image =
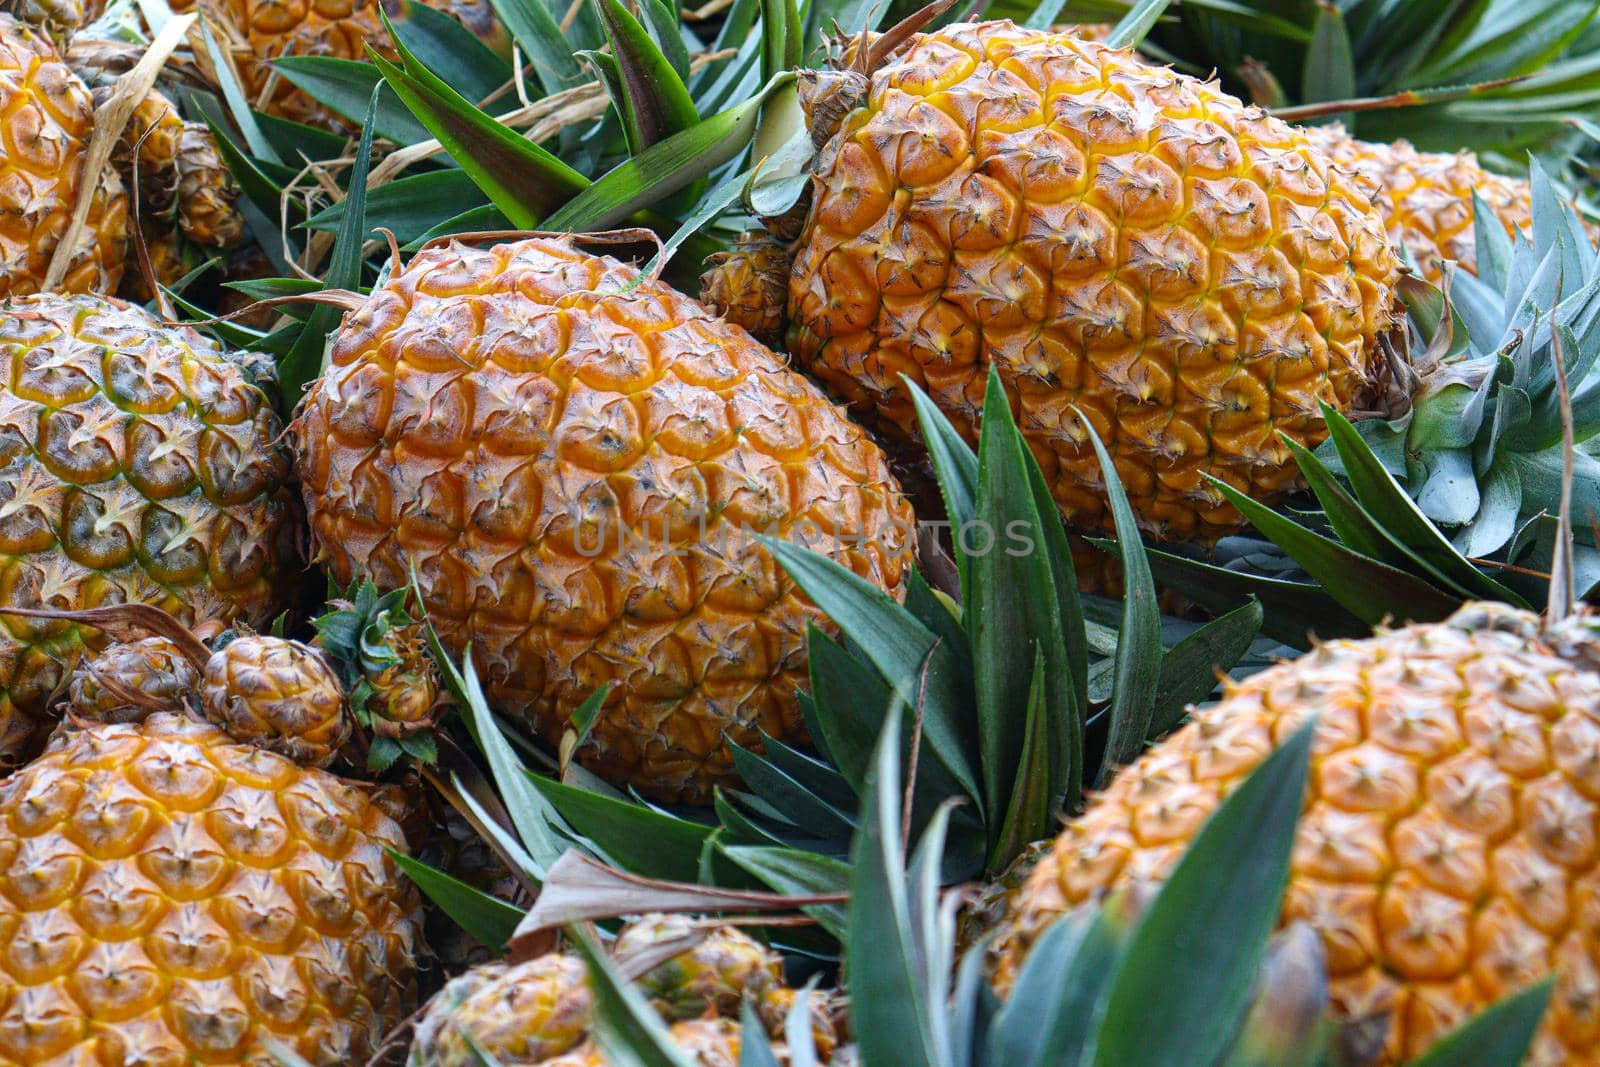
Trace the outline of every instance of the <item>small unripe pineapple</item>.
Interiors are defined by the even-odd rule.
[[[1321,934],[1330,972],[1333,1005],[1345,1017],[1387,1016],[1386,1065],[1410,1060],[1472,1013],[1553,972],[1558,979],[1530,1062],[1547,1065],[1590,1063],[1600,1035],[1600,627],[1588,616],[1545,627],[1531,614],[1493,605],[1472,605],[1443,623],[1410,626],[1362,640],[1341,640],[1228,687],[1225,698],[1135,761],[1060,836],[1014,898],[997,943],[996,984],[1008,990],[1032,942],[1053,918],[1113,887],[1163,880],[1217,805],[1311,715],[1317,715],[1316,740],[1281,921],[1302,921]]]
[[[231,736],[281,754],[305,766],[327,767],[349,736],[352,724],[345,710],[344,691],[337,675],[317,650],[299,642],[270,636],[246,635],[234,639],[209,659],[204,671],[203,710],[206,718],[226,729]]]
[[[740,235],[731,250],[707,258],[707,269],[701,276],[701,301],[727,321],[742,327],[763,344],[774,345],[780,342],[784,331],[788,276],[792,255],[783,243],[763,232],[748,232]]]
[[[181,649],[166,637],[154,636],[131,642],[113,644],[99,655],[81,662],[72,675],[67,705],[79,719],[108,723],[140,722],[155,710],[170,710],[181,707],[197,691],[201,674]]]

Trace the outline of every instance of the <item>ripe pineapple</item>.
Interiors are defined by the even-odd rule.
[[[452,979],[429,1003],[419,1020],[406,1067],[474,1067],[482,1061],[473,1044],[505,1067],[603,1067],[607,1062],[590,1036],[593,1006],[586,968],[576,956],[555,952],[520,963],[493,962]],[[739,1015],[742,1003],[750,1000],[768,1034],[778,1039],[796,991],[783,986],[781,958],[733,927],[708,930],[683,916],[647,916],[623,929],[612,954],[623,971],[639,960],[638,986],[666,1023],[679,1048],[705,1067],[735,1067],[739,1061]],[[825,1059],[838,1043],[827,997],[812,993],[812,1035]],[[656,963],[659,955],[681,942],[683,949]]]
[[[1309,783],[1281,921],[1303,920],[1322,934],[1336,1008],[1347,1017],[1389,1014],[1385,1064],[1414,1056],[1470,1013],[1555,970],[1560,976],[1530,1063],[1591,1064],[1600,1038],[1600,845],[1595,830],[1600,791],[1600,623],[1583,616],[1544,629],[1532,614],[1494,605],[1469,605],[1447,621],[1324,644],[1308,655],[1229,686],[1224,699],[1123,770],[1085,814],[1067,827],[1017,895],[998,942],[996,984],[1009,988],[1033,939],[1049,920],[1110,887],[1163,879],[1218,802],[1311,714],[1319,716]]]
[[[81,182],[92,179],[98,183],[60,290],[68,292],[114,292],[123,272],[128,244],[128,201],[121,182],[115,174],[83,175],[94,107],[88,88],[60,59],[56,50],[44,37],[10,15],[0,14],[0,94],[6,101],[6,145],[0,159],[0,298],[39,292],[57,246],[71,216]]]
[[[1531,189],[1528,180],[1501,176],[1485,170],[1470,151],[1453,154],[1419,152],[1404,140],[1388,144],[1356,140],[1336,124],[1305,129],[1306,137],[1339,165],[1353,171],[1371,190],[1385,218],[1391,241],[1408,249],[1427,279],[1437,283],[1442,277],[1441,261],[1449,258],[1474,273],[1476,266],[1473,191],[1489,205],[1510,233],[1532,227]]]
[[[394,59],[378,15],[378,0],[326,0],[317,4],[286,5],[278,0],[172,0],[170,7],[178,13],[199,7],[207,17],[234,41],[239,78],[254,105],[274,115],[323,128],[349,132],[349,124],[280,77],[273,82],[272,60],[287,55],[311,55],[364,61],[368,44]],[[500,45],[503,32],[489,0],[418,0],[451,15],[490,45]],[[391,0],[384,0],[391,15],[399,6]]]
[[[759,746],[761,731],[790,740],[804,735],[794,692],[805,684],[804,629],[822,618],[748,532],[809,541],[861,577],[898,595],[912,556],[912,517],[876,446],[808,383],[744,334],[635,268],[577,250],[569,240],[531,239],[482,250],[456,244],[424,250],[345,321],[324,377],[311,388],[295,426],[303,486],[319,557],[342,586],[358,575],[392,590],[406,586],[414,569],[429,619],[446,645],[460,651],[469,641],[491,698],[559,744],[573,711],[602,684],[617,683],[577,756],[587,767],[657,798],[699,802],[734,775],[724,739]]]
[[[1081,409],[1106,442],[1143,528],[1160,539],[1212,539],[1241,525],[1240,516],[1201,476],[1207,472],[1261,499],[1275,500],[1297,486],[1297,471],[1279,433],[1313,445],[1325,436],[1318,402],[1348,410],[1369,387],[1378,361],[1377,336],[1392,326],[1396,261],[1369,192],[1316,149],[1301,132],[1201,82],[1076,36],[991,22],[952,26],[917,38],[872,74],[866,95],[818,157],[812,206],[789,287],[790,350],[807,369],[889,434],[915,437],[915,416],[901,373],[924,387],[964,432],[975,434],[988,365],[997,365],[1063,515],[1082,529],[1110,527],[1098,465],[1074,408]]]
[[[8,945],[0,957],[0,1066],[52,1067],[91,1063],[154,1064],[226,1063],[264,1067],[278,1063],[263,1043],[270,1036],[318,1067],[361,1063],[415,1004],[414,962],[420,918],[417,894],[384,851],[406,847],[397,825],[352,784],[235,740],[215,726],[161,710],[136,723],[63,728],[44,755],[0,785],[0,925]]]
[[[40,295],[13,299],[0,310],[7,370],[0,385],[0,557],[6,577],[0,603],[26,607],[84,608],[133,600],[158,605],[184,618],[263,624],[274,615],[296,556],[292,537],[297,506],[287,487],[288,463],[279,443],[280,426],[261,391],[210,341],[187,329],[167,327],[145,311],[116,300],[87,296]],[[0,616],[0,759],[17,760],[38,747],[50,697],[80,653],[105,647],[104,635],[73,623]]]

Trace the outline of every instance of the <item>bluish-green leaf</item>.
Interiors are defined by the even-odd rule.
[[[402,853],[388,848],[387,853],[423,892],[460,927],[483,945],[496,952],[501,951],[513,934],[524,913],[522,909],[483,892],[448,874]]]
[[[713,829],[701,823],[668,815],[643,805],[567,785],[543,775],[529,774],[526,778],[577,834],[594,843],[615,863],[629,871],[649,877],[671,881],[692,882],[697,879],[699,856]]]

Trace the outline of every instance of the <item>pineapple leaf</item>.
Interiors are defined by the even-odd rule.
[[[893,688],[924,704],[924,729],[932,752],[982,810],[982,792],[965,754],[973,750],[970,696],[954,683],[959,674],[953,652],[936,641],[935,635],[884,592],[831,559],[791,543],[762,536],[760,540],[799,587],[857,645]]]
[[[890,688],[870,665],[852,655],[830,636],[812,624],[807,630],[808,669],[814,706],[822,740],[840,773],[859,794],[871,764],[871,753],[882,720],[871,710],[887,706],[891,696]]]
[[[639,804],[569,785],[542,775],[528,775],[528,779],[574,831],[603,851],[608,857],[628,871],[653,878],[690,883],[696,879],[699,856],[713,829],[703,824],[669,815]]]
[[[482,206],[488,200],[471,177],[457,168],[446,168],[403,177],[375,188],[368,193],[366,205],[367,229],[369,233],[379,227],[391,230],[402,245],[423,236],[437,221],[440,204]],[[336,231],[346,212],[346,203],[341,201],[322,210],[301,224],[306,229]]]
[[[1256,997],[1223,1067],[1321,1067],[1336,1030],[1326,1015],[1329,997],[1325,952],[1319,934],[1309,925],[1297,920],[1273,938],[1257,987]]]
[[[761,70],[763,81],[769,81],[783,71],[800,66],[803,60],[803,27],[795,0],[761,0],[762,30]]]
[[[1554,978],[1546,978],[1502,999],[1476,1015],[1436,1043],[1420,1058],[1412,1062],[1411,1067],[1514,1067],[1523,1062],[1553,991]]]
[[[244,91],[235,75],[234,67],[223,54],[212,31],[206,15],[202,12],[199,17],[199,25],[207,56],[211,63],[230,113],[252,155],[262,160],[278,164],[284,163],[255,120]]]
[[[434,903],[465,931],[482,944],[497,952],[501,951],[510,939],[523,915],[523,910],[505,902],[419,860],[393,849],[385,849],[389,856]]]
[[[1358,95],[1351,42],[1341,10],[1330,2],[1317,5],[1313,34],[1303,70],[1302,99],[1309,103],[1353,98]]]
[[[574,50],[567,40],[553,14],[542,0],[490,0],[495,11],[510,32],[523,57],[548,96],[582,82],[582,72],[574,55]]]
[[[1211,481],[1257,530],[1280,547],[1315,579],[1329,595],[1371,628],[1388,618],[1421,621],[1443,619],[1456,609],[1462,600],[1412,575],[1396,569],[1297,524],[1217,480]]]
[[[1004,819],[988,862],[989,871],[1001,871],[1031,843],[1048,836],[1059,798],[1049,789],[1050,729],[1045,704],[1045,667],[1042,649],[1035,647],[1034,667],[1023,716],[1022,743],[1009,797],[1003,809]]]
[[[1138,0],[1115,26],[1105,43],[1111,48],[1131,48],[1141,43],[1169,5],[1172,0]]]
[[[752,999],[746,997],[741,1005],[741,1027],[739,1049],[739,1067],[783,1067],[774,1052],[764,1026],[757,1014]],[[803,1002],[805,998],[797,998],[797,1003]]]
[[[1106,1009],[1112,980],[1128,946],[1131,922],[1123,899],[1114,897],[1100,906],[1076,909],[1060,917],[1046,929],[1028,955],[1009,999],[996,1013],[989,1034],[987,1062],[1014,1067],[1049,1067],[1081,1063]]]
[[[758,758],[765,759],[836,810],[853,813],[860,801],[857,792],[835,768],[774,738],[762,728],[761,732],[762,752]]]
[[[599,717],[611,688],[611,683],[607,682],[588,695],[573,712],[569,719],[569,727],[575,731],[577,744],[582,744],[588,737]]]
[[[373,127],[379,94],[375,86],[370,97],[345,200],[345,213],[324,274],[324,285],[330,289],[354,289],[361,283],[362,249],[366,233],[365,205],[373,135]],[[328,335],[337,327],[342,316],[336,308],[320,305],[313,308],[292,348],[277,364],[283,404],[291,410],[295,407],[307,385],[320,376]]]
[[[796,824],[825,836],[847,836],[853,831],[853,823],[849,816],[831,805],[769,761],[730,741],[728,745],[736,771],[752,792],[765,800]]]
[[[488,97],[513,77],[512,67],[454,16],[418,0],[392,0],[384,6],[394,29],[409,51],[431,71],[469,100],[477,101]]]
[[[720,845],[717,850],[740,868],[777,892],[795,896],[843,895],[849,891],[851,874],[849,866],[841,860],[815,853],[787,847],[733,845]],[[812,917],[830,934],[841,941],[847,936],[847,916],[845,905],[838,903],[805,904],[801,910]]]
[[[1216,672],[1229,670],[1243,657],[1262,628],[1264,614],[1260,601],[1253,596],[1247,603],[1210,621],[1174,645],[1162,658],[1152,718],[1147,740],[1153,740],[1176,728],[1185,716],[1187,707],[1206,698],[1217,686]]]
[[[929,1025],[931,1011],[943,1006],[929,1003],[918,971],[928,946],[921,944],[911,923],[900,812],[902,774],[900,754],[901,714],[898,703],[890,706],[863,797],[860,826],[852,852],[848,919],[849,945],[870,946],[872,950],[855,954],[845,979],[853,1006],[852,1026],[865,1064],[898,1064],[904,1067],[939,1067],[944,1061]]]
[[[1225,1051],[1247,1009],[1288,882],[1290,857],[1304,794],[1315,719],[1300,727],[1224,801],[1202,827],[1167,882],[1139,920],[1113,981],[1093,1060],[1096,1067],[1139,1067],[1181,1063],[1214,1063]],[[1226,917],[1226,921],[1196,922],[1196,916]],[[1159,1013],[1148,1010],[1152,1003],[1162,1004]]]
[[[1156,602],[1154,582],[1135,517],[1112,460],[1087,416],[1075,408],[1079,424],[1085,428],[1098,460],[1115,526],[1122,564],[1124,587],[1123,608],[1115,659],[1116,680],[1109,721],[1109,733],[1100,776],[1103,784],[1114,770],[1131,761],[1140,753],[1149,735],[1162,653],[1159,609]]]
[[[686,82],[690,76],[690,56],[677,8],[661,0],[641,0],[640,7],[650,27],[652,36],[668,59],[679,78]],[[699,38],[695,38],[697,48]]]
[[[1364,637],[1371,633],[1371,627],[1334,600],[1320,584],[1240,572],[1151,548],[1147,552],[1153,571],[1162,584],[1177,590],[1217,614],[1236,609],[1242,597],[1257,597],[1266,609],[1262,633],[1293,648],[1308,648],[1307,635]]]
[[[1457,552],[1382,466],[1348,420],[1339,412],[1323,403],[1324,418],[1346,473],[1361,504],[1385,530],[1454,584],[1481,598],[1497,600],[1528,608],[1527,602],[1507,587],[1485,575]]]
[[[634,16],[617,0],[593,0],[611,46],[621,99],[613,98],[624,127],[631,153],[636,155],[672,135],[695,126],[700,121],[695,105],[681,76],[662,49]]]
[[[604,229],[620,222],[639,209],[654,204],[705,176],[743,152],[755,131],[762,101],[778,82],[771,83],[752,99],[661,140],[613,168],[549,216],[542,224],[545,229],[579,231]]]
[[[979,476],[979,463],[976,455],[940,408],[907,375],[900,376],[913,402],[921,431],[951,523],[958,529],[975,518],[977,511],[976,499]]]
[[[583,175],[473,105],[415,59],[380,12],[402,64],[391,63],[368,45],[368,56],[406,106],[517,227],[530,229],[590,184]]]
[[[594,1035],[608,1062],[646,1067],[694,1067],[693,1062],[677,1047],[661,1018],[640,991],[619,973],[586,928],[574,926],[567,929],[568,937],[586,966],[594,1002],[593,1017]]]
[[[1052,805],[1064,796],[1074,805],[1082,782],[1082,725],[1087,699],[1076,690],[1050,557],[1040,546],[1047,523],[1059,522],[1053,503],[1042,516],[1030,486],[1023,441],[1010,414],[1010,406],[996,370],[991,367],[980,435],[975,519],[955,530],[954,545],[969,577],[963,620],[971,650],[972,686],[976,698],[979,749],[991,843],[990,869],[999,870],[1028,842],[1015,839],[1036,821],[1032,810],[1014,820],[1004,808],[1008,798],[1043,790]],[[1029,765],[1045,769],[1045,780],[1022,787],[1017,781],[1030,726],[1017,709],[1028,709],[1035,662],[1042,662],[1043,729],[1047,738]],[[1000,838],[1006,829],[1014,835],[1008,843]]]
[[[557,831],[563,822],[556,810],[537,789],[496,723],[471,662],[470,644],[463,652],[461,669],[447,656],[435,656],[443,679],[456,698],[462,717],[486,759],[502,800],[532,863],[529,874],[541,879],[568,848]]]

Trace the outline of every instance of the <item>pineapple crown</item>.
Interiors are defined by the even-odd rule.
[[[1407,368],[1413,379],[1411,410],[1395,420],[1359,423],[1361,436],[1430,520],[1446,531],[1462,555],[1482,557],[1538,539],[1558,510],[1562,465],[1562,401],[1557,362],[1564,364],[1572,404],[1575,442],[1574,498],[1581,501],[1600,499],[1600,430],[1600,259],[1579,215],[1535,160],[1532,165],[1533,232],[1507,234],[1491,209],[1475,197],[1477,275],[1449,267],[1443,293],[1412,278],[1404,287],[1416,357]],[[1580,567],[1593,579],[1600,577],[1594,530],[1575,531],[1584,548]],[[1331,443],[1319,454],[1327,461],[1337,458]]]

